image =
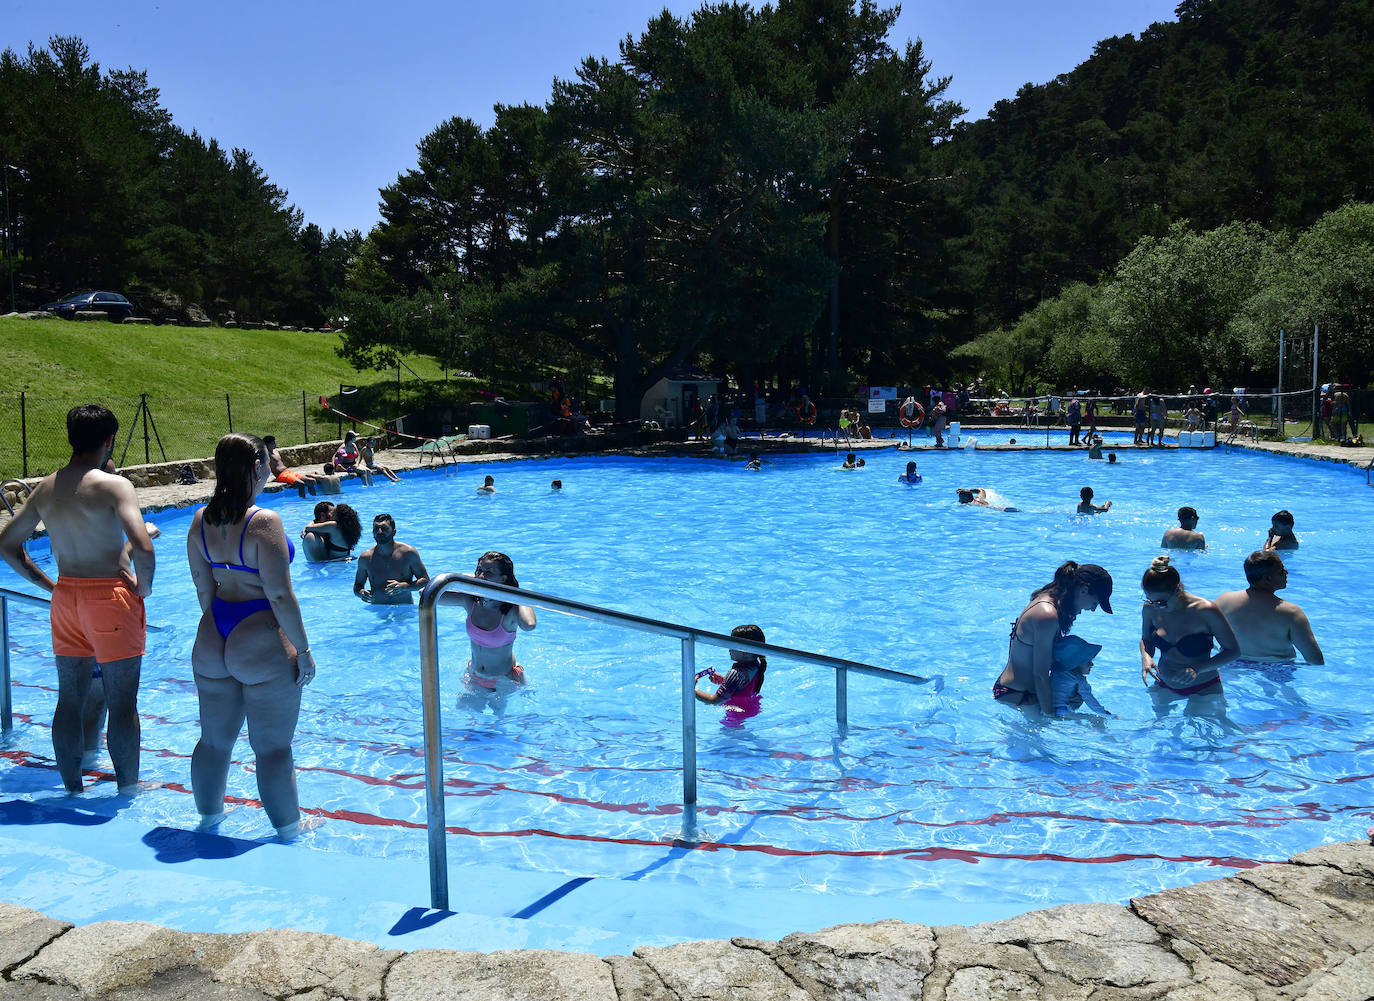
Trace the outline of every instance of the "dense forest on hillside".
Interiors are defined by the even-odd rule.
[[[1177,219],[1205,231],[1237,220],[1294,232],[1349,201],[1374,201],[1374,1],[1358,0],[1188,0],[1177,8],[1178,22],[1154,25],[1139,35],[1102,40],[1086,63],[1046,84],[1025,86],[1013,99],[999,102],[987,119],[958,126],[953,140],[940,149],[941,163],[957,180],[969,230],[957,240],[975,333],[1014,320],[1073,281],[1091,281],[1114,268],[1143,236],[1163,237]]]
[[[245,150],[224,151],[215,140],[179,130],[143,71],[102,71],[81,39],[56,36],[44,47],[31,44],[23,55],[7,49],[0,57],[0,153],[3,157],[19,305],[26,309],[76,289],[126,290],[143,309],[175,314],[188,303],[198,304],[214,318],[269,319],[308,325],[323,324],[335,290],[342,285],[345,265],[361,239],[360,234],[326,234],[308,224]]]
[[[325,235],[305,222],[247,154],[177,130],[142,72],[101,73],[78,39],[0,59],[0,145],[18,211],[14,228],[21,276],[34,290],[65,291],[80,284],[167,291],[226,312],[309,324],[332,310],[351,317],[343,351],[355,364],[383,366],[412,351],[479,373],[564,370],[612,376],[621,414],[635,412],[641,391],[667,369],[698,365],[747,385],[801,383],[820,392],[981,376],[1014,392],[1070,383],[1272,383],[1279,329],[1299,339],[1320,323],[1325,357],[1346,379],[1368,380],[1374,338],[1374,136],[1374,0],[1185,0],[1174,21],[1101,42],[1083,65],[998,103],[987,119],[965,123],[919,41],[897,49],[889,37],[895,14],[870,0],[778,0],[770,5],[712,4],[681,18],[664,13],[624,41],[615,58],[590,57],[540,105],[497,106],[491,127],[452,117],[418,141],[417,161],[380,192],[382,219],[370,234]]]

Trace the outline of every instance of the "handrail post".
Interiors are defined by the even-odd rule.
[[[695,842],[697,835],[696,703],[695,692],[695,638],[688,636],[681,639],[682,726],[683,814],[681,840]]]
[[[836,716],[837,726],[841,738],[847,737],[847,669],[839,666],[835,671],[836,697]]]
[[[0,657],[0,679],[3,683],[3,688],[0,692],[0,734],[8,734],[12,729],[12,704],[8,614],[9,606],[7,597],[0,593]]]
[[[419,602],[419,619],[427,822],[430,876],[431,909],[449,910],[448,877],[441,730],[441,708],[438,663],[438,639],[436,603],[443,591],[460,576],[455,573],[443,573],[432,579],[422,592]]]

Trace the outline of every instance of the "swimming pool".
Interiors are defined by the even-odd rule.
[[[1374,712],[1359,694],[1371,648],[1356,617],[1374,495],[1349,469],[1260,455],[1127,450],[1111,468],[1075,453],[870,452],[865,470],[840,471],[833,456],[775,457],[757,474],[731,462],[687,459],[569,459],[449,467],[347,495],[366,521],[385,509],[434,572],[469,569],[487,548],[509,552],[524,587],[718,631],[757,621],[772,642],[935,676],[938,683],[916,688],[851,677],[848,738],[837,738],[830,673],[781,661],[771,663],[760,716],[729,727],[715,708],[698,707],[700,849],[680,846],[678,644],[546,612],[516,648],[532,682],[501,717],[456,710],[457,677],[467,656],[460,612],[440,610],[452,916],[428,913],[416,612],[363,606],[351,596],[353,565],[296,566],[295,577],[321,673],[307,693],[296,745],[302,803],[326,821],[291,847],[268,844],[243,740],[229,788],[243,802],[216,836],[194,835],[187,762],[198,732],[189,657],[197,615],[182,548],[190,511],[165,514],[142,694],[145,779],[163,786],[123,804],[106,780],[79,801],[57,796],[48,728],[55,696],[45,617],[11,611],[17,723],[0,768],[0,897],[73,921],[145,918],[197,931],[295,925],[411,948],[544,946],[616,953],[644,944],[741,934],[768,938],[839,922],[897,917],[930,924],[980,921],[1070,901],[1112,901],[1278,859],[1369,826]],[[1241,559],[1261,542],[1273,510],[1292,510],[1304,548],[1290,557],[1290,595],[1310,613],[1327,666],[1228,667],[1226,717],[1155,713],[1139,681],[1137,583],[1179,504],[1198,507],[1211,549],[1178,557],[1186,586],[1207,596],[1242,585]],[[1102,563],[1116,575],[1116,616],[1085,615],[1075,630],[1104,646],[1092,682],[1115,719],[1034,726],[987,695],[1004,659],[1008,623],[1064,557]],[[1022,510],[1011,514],[956,504],[954,486],[990,486]],[[1081,520],[1071,514],[1083,484],[1115,503],[1110,514]],[[311,504],[281,495],[269,500],[293,531],[309,519]],[[915,457],[927,482],[908,489],[895,477]],[[698,666],[725,662],[718,650],[698,648]],[[485,473],[496,475],[496,496],[474,493]]]

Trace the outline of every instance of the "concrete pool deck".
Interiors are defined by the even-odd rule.
[[[742,937],[635,949],[632,955],[601,958],[587,953],[546,951],[461,952],[435,949],[395,950],[309,931],[280,930],[227,934],[177,932],[146,923],[105,921],[76,926],[0,902],[0,1000],[88,998],[425,998],[432,997],[653,999],[907,997],[944,1001],[981,998],[1186,999],[1367,999],[1374,996],[1374,849],[1360,841],[1305,851],[1286,864],[1265,865],[1237,875],[1134,899],[1128,905],[1076,904],[969,927],[882,922],[795,933],[776,942]],[[1236,447],[1365,467],[1369,451],[1294,443],[1236,443]],[[148,513],[205,502],[214,481],[192,485],[139,487],[140,501]],[[538,455],[496,452],[459,457],[463,463],[588,454],[555,452]],[[636,448],[632,454],[710,455],[707,445]],[[414,452],[387,452],[379,460],[401,471],[420,464]],[[845,446],[853,450],[892,449],[894,440],[881,439]],[[769,442],[768,452],[793,451],[797,442]],[[342,500],[366,489],[350,483]],[[1006,450],[1045,450],[1022,444]]]
[[[479,952],[426,949],[406,952],[308,931],[272,930],[239,934],[185,933],[142,922],[103,922],[76,927],[28,909],[0,902],[0,1001],[57,1001],[96,997],[154,1001],[191,998],[276,999],[463,999],[539,1001],[725,1001],[731,999],[806,1001],[835,998],[918,998],[927,1001],[1046,998],[1103,1001],[1205,1001],[1366,1001],[1374,991],[1374,847],[1361,841],[1327,845],[1233,876],[1132,899],[1129,905],[1091,904],[1063,906],[986,924],[932,926],[886,921],[793,933],[778,941],[738,938],[634,949],[633,955],[607,956],[544,950]]]

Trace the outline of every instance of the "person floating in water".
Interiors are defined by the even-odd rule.
[[[1007,505],[1004,499],[994,491],[987,490],[982,488],[955,488],[959,503],[985,507],[1008,512],[1018,512],[1017,508]]]
[[[526,683],[524,668],[516,662],[513,650],[517,630],[532,631],[537,625],[534,609],[528,606],[456,592],[447,592],[439,597],[439,603],[460,605],[467,613],[466,629],[471,645],[471,658],[463,678],[465,692],[458,705],[479,709],[489,704],[496,713],[501,712],[510,693]],[[492,551],[484,554],[478,561],[473,576],[483,581],[518,588],[512,560],[503,553]]]
[[[751,716],[757,714],[760,707],[759,700],[767,665],[766,657],[730,648],[729,655],[733,664],[728,673],[722,676],[712,668],[697,673],[698,679],[705,678],[717,686],[714,692],[696,688],[695,693],[697,700],[710,704],[725,704],[727,708]],[[762,629],[756,624],[744,624],[731,629],[731,636],[761,643],[766,642]]]

